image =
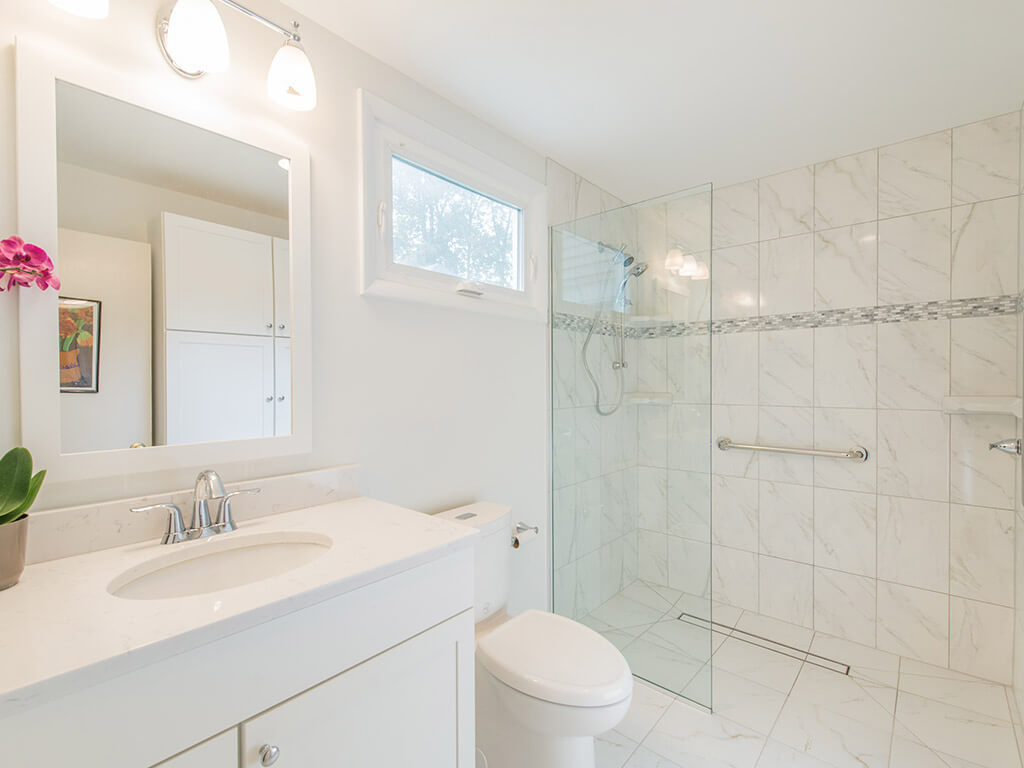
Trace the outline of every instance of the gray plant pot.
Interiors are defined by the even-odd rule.
[[[26,552],[28,525],[28,516],[24,515],[16,521],[0,526],[0,591],[7,589],[18,583],[24,569]]]

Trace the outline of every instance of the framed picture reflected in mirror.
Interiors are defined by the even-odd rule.
[[[101,302],[97,300],[62,297],[58,300],[59,336],[59,361],[60,391],[64,393],[97,393],[99,389],[100,340],[101,322]]]

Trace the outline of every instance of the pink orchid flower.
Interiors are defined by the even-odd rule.
[[[54,267],[52,261],[43,249],[16,236],[0,240],[0,278],[7,276],[6,291],[16,287],[30,287],[34,282],[42,291],[50,288],[59,289],[60,281],[54,273]],[[0,283],[0,292],[6,289]]]

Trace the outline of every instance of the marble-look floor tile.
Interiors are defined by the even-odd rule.
[[[641,743],[665,713],[675,698],[653,686],[637,680],[634,685],[633,698],[631,702],[629,711],[623,721],[615,729],[628,738]]]
[[[816,632],[810,647],[811,653],[849,665],[851,678],[893,688],[897,686],[900,674],[900,657],[873,647],[852,642],[820,632]]]
[[[607,627],[637,636],[663,617],[666,611],[649,607],[620,593],[616,595],[598,607],[591,611],[590,616]]]
[[[891,725],[881,729],[872,728],[850,718],[807,701],[791,697],[787,702],[772,733],[771,738],[809,756],[820,760],[838,768],[887,768],[891,736]]]
[[[637,747],[637,743],[614,730],[600,735],[595,738],[595,748],[596,768],[622,768]]]
[[[682,593],[665,586],[641,580],[637,580],[623,588],[620,594],[624,597],[655,610],[660,611],[664,614],[671,612]]]
[[[723,670],[716,670],[713,676],[712,698],[715,715],[725,718],[764,735],[769,734],[786,700],[785,694]]]
[[[1012,726],[1009,722],[907,693],[901,693],[898,700],[896,719],[925,745],[936,751],[974,762],[987,768],[1003,768],[1020,765],[1020,761]]]
[[[713,666],[716,671],[723,670],[747,679],[782,693],[788,693],[796,679],[803,663],[801,660],[746,642],[735,637],[729,637],[713,655]]]
[[[958,758],[936,752],[925,746],[904,728],[898,725],[893,740],[889,768],[980,768],[977,764],[962,760]]]
[[[807,651],[811,645],[814,633],[810,628],[781,620],[770,616],[745,611],[736,624],[736,628],[746,634],[742,637],[751,643],[758,644],[758,638],[762,638],[798,651]],[[794,653],[790,649],[787,653]]]
[[[684,767],[697,766],[704,768],[754,768],[765,742],[765,737],[752,730],[723,718],[708,714],[683,702],[673,704],[645,741],[644,746],[656,753],[662,755]]]
[[[872,730],[885,731],[891,726],[893,714],[892,707],[883,706],[874,696],[865,690],[866,682],[809,664],[804,664],[788,700],[828,710]]]
[[[641,745],[634,753],[626,763],[625,768],[682,768],[684,767],[663,757]]]
[[[835,767],[803,752],[795,750],[779,742],[769,739],[757,764],[757,768],[833,768]]]
[[[944,668],[905,658],[901,665],[899,677],[899,690],[956,707],[976,712],[1005,721],[1011,720],[1005,689],[1002,685]]]

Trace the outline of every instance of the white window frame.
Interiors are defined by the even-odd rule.
[[[362,293],[487,313],[546,320],[548,302],[546,190],[543,184],[370,93],[359,91],[362,159],[363,256]],[[484,283],[466,283],[462,278],[393,262],[392,159],[395,155],[434,174],[522,211],[520,234],[522,254],[522,291]]]

